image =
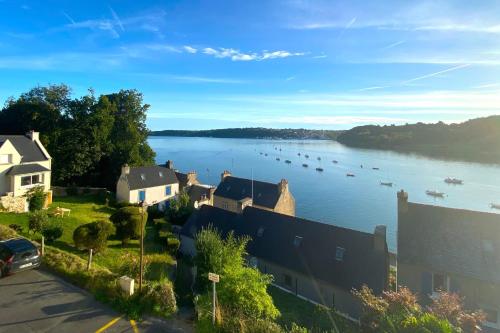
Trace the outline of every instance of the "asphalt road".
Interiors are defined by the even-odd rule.
[[[98,302],[87,292],[66,282],[55,276],[43,270],[30,270],[0,279],[0,333],[50,332],[91,333],[118,333],[141,333],[162,332],[175,333],[192,331],[188,324],[178,320],[169,320],[149,319],[139,323],[126,319],[109,307]]]

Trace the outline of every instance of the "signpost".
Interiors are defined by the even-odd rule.
[[[220,279],[219,275],[214,273],[209,272],[208,275],[209,282],[210,281],[212,281],[213,287],[213,302],[212,321],[213,325],[215,325],[216,304],[216,283],[218,283]]]

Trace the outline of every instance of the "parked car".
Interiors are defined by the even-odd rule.
[[[36,245],[24,238],[14,238],[0,242],[0,277],[26,270],[39,267],[41,263],[41,255]]]

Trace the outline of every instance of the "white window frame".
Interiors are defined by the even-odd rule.
[[[450,276],[445,273],[433,272],[432,275],[432,284],[431,288],[432,292],[431,297],[438,297],[439,293],[440,292],[435,291],[434,280],[434,276],[437,275],[443,275],[445,279],[445,290],[442,290],[442,292],[450,292]]]
[[[12,157],[11,159],[11,154],[0,154],[0,165],[1,165],[11,164],[12,162],[11,161]],[[2,160],[2,158],[5,158],[6,156],[6,160]]]
[[[483,323],[484,326],[495,329],[500,329],[500,309],[497,309],[493,307],[485,305],[480,306],[478,307],[486,311],[486,309],[487,309],[498,312],[497,313],[497,321],[496,323],[490,322],[486,320]]]
[[[37,186],[44,185],[44,175],[41,173],[33,173],[35,174],[23,175],[19,175],[21,176],[20,179],[21,188],[28,188]],[[26,177],[30,177],[30,184],[24,185],[22,183],[22,179]],[[33,176],[38,176],[39,178],[39,182],[37,183],[33,183]]]

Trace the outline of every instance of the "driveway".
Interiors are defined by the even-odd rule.
[[[180,320],[163,320],[152,318],[140,323],[128,320],[107,306],[96,301],[93,296],[85,291],[66,282],[48,272],[41,270],[31,270],[0,279],[0,333],[50,332],[91,333],[127,333],[166,332],[170,333],[192,332],[191,326]]]

